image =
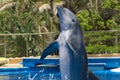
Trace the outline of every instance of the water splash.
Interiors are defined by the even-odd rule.
[[[34,70],[30,69],[32,70],[27,70],[19,72],[18,73],[13,75],[8,75],[2,76],[1,75],[0,80],[61,80],[60,77],[60,73],[52,72],[48,73],[50,72],[46,71],[46,68],[41,69],[39,70],[40,69]]]
[[[18,77],[18,80],[21,80],[21,77]]]
[[[38,72],[37,71],[33,77],[31,77],[31,73],[29,73],[28,78],[28,80],[33,80],[39,75],[43,74],[43,73],[45,69],[44,68]]]

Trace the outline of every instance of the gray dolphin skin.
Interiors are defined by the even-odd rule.
[[[41,56],[41,60],[43,60],[46,56],[55,52],[58,50],[59,52],[60,58],[59,62],[60,60],[60,66],[61,80],[98,80],[98,79],[94,77],[96,76],[90,77],[92,79],[89,79],[88,64],[87,60],[87,56],[83,40],[83,35],[81,27],[78,21],[75,16],[69,9],[58,6],[57,9],[58,14],[60,22],[60,34],[57,40],[53,42],[49,45],[48,46],[43,52]]]

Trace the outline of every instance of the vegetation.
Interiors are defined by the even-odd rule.
[[[116,43],[115,41],[119,41],[119,36],[118,36],[120,28],[120,1],[118,0],[80,0],[82,1],[75,0],[4,0],[6,1],[1,0],[0,3],[0,34],[4,34],[25,33],[34,33],[53,32],[58,33],[59,31],[59,22],[57,18],[54,14],[54,7],[55,3],[59,3],[62,1],[62,5],[68,8],[74,12],[80,23],[84,32],[86,49],[88,54],[105,53],[113,53],[120,52],[119,47],[120,42]],[[42,35],[30,35],[8,36],[7,39],[7,49],[8,47],[7,53],[7,57],[14,56],[27,56],[39,54],[43,51],[44,47],[50,42],[57,37],[57,34],[52,35],[54,34],[48,35],[49,34],[46,34]],[[116,32],[112,31],[114,30],[119,30]],[[0,51],[0,55],[4,54]],[[1,39],[0,43],[1,42],[5,42]],[[0,49],[4,50],[3,49],[3,47],[0,47]],[[4,37],[0,37],[1,38],[3,38]],[[28,53],[27,55],[25,54]]]
[[[120,21],[119,23],[120,15],[120,1],[118,0],[101,0],[103,1],[95,0],[89,0],[89,4],[87,5],[85,9],[83,9],[77,13],[77,16],[82,26],[82,29],[85,31],[92,31],[90,32],[86,32],[85,36],[85,40],[87,52],[88,53],[92,54],[93,53],[118,53],[120,47],[118,47],[119,43],[120,42],[115,42],[118,41],[118,37],[117,39],[119,33],[120,27],[119,29],[120,25]],[[116,32],[112,31],[114,30],[119,30]],[[93,31],[95,32],[92,32]]]

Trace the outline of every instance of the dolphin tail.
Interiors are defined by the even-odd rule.
[[[43,60],[46,56],[51,54],[57,51],[59,47],[58,43],[59,42],[55,41],[50,44],[48,46],[43,52],[41,56],[40,60]]]
[[[89,80],[99,80],[97,76],[96,76],[91,72],[89,70]]]

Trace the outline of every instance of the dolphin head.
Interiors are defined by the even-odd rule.
[[[79,24],[76,22],[78,22],[75,16],[69,9],[58,6],[57,9],[57,14],[59,18],[60,22],[60,29],[61,31],[65,31],[69,29],[73,29],[75,24]]]

